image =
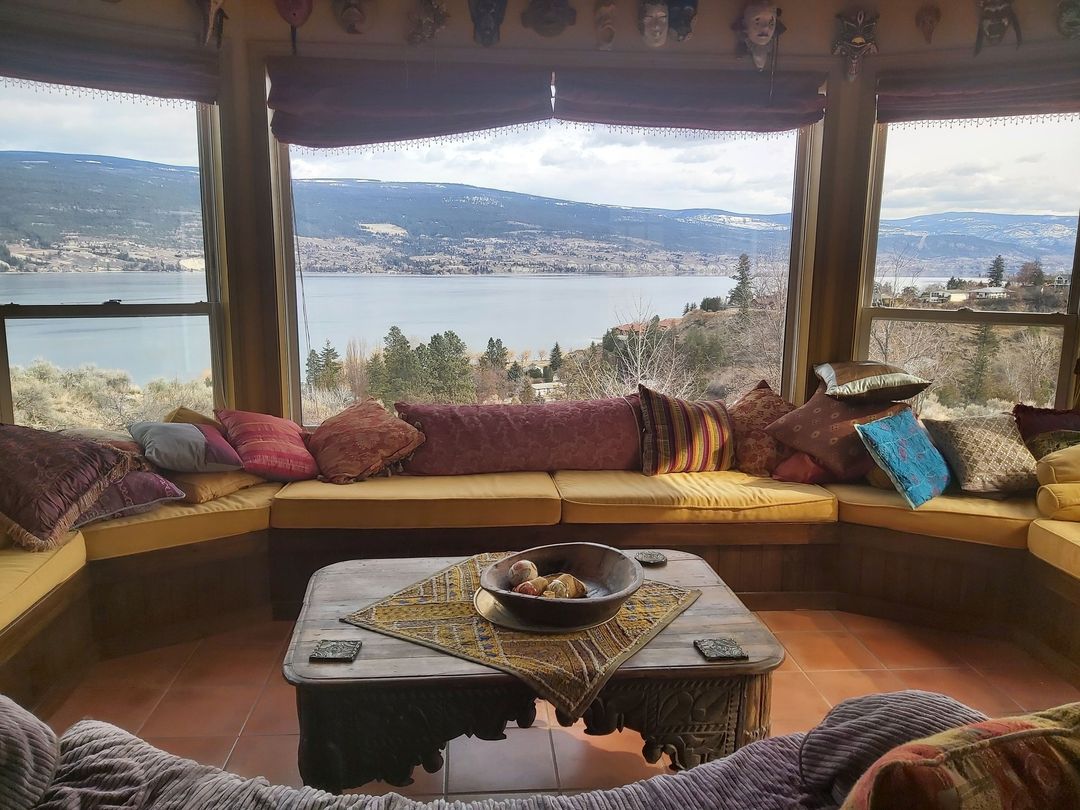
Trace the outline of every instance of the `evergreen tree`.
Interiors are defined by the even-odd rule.
[[[998,254],[989,267],[987,276],[990,287],[1002,287],[1005,273],[1005,262],[1002,255]]]
[[[992,363],[1000,345],[1000,340],[994,332],[992,324],[980,324],[973,327],[968,337],[961,341],[966,350],[962,353],[966,358],[959,380],[961,397],[967,402],[980,403],[987,401],[989,389],[989,374]]]
[[[476,395],[466,344],[451,330],[433,336],[427,344],[421,344],[415,349],[426,394],[437,403],[463,403],[475,401]]]
[[[725,308],[725,302],[723,298],[719,296],[707,297],[703,298],[700,304],[700,310],[707,312],[718,312]],[[699,308],[695,304],[694,309]]]
[[[509,352],[504,346],[502,340],[489,337],[486,350],[480,357],[480,363],[494,369],[501,370],[505,370],[509,359]]]
[[[557,341],[551,351],[549,357],[549,365],[553,372],[558,372],[562,364],[562,351]]]
[[[1017,282],[1023,285],[1035,286],[1040,287],[1046,283],[1046,276],[1041,264],[1041,260],[1037,259],[1031,261],[1025,262],[1017,272],[1016,277]]]
[[[319,387],[329,390],[337,386],[341,381],[343,372],[343,364],[337,351],[327,339],[319,357],[320,368]]]
[[[309,351],[306,362],[305,383],[310,388],[314,388],[318,387],[322,376],[322,367],[319,353],[312,349]]]
[[[962,289],[962,282],[959,278],[955,277],[950,277],[946,285],[946,290],[955,290]]]
[[[554,371],[550,365],[544,367],[542,374],[542,378],[545,383],[550,383],[554,381]]]
[[[523,404],[531,404],[535,402],[536,398],[531,383],[527,380],[526,380],[519,395],[520,402]]]
[[[736,273],[736,285],[729,295],[729,304],[738,308],[743,315],[748,314],[749,308],[753,301],[753,294],[751,268],[749,256],[744,252],[739,258]]]
[[[385,348],[383,354],[386,377],[386,403],[415,398],[422,388],[421,383],[421,369],[417,355],[413,350],[409,341],[397,326],[392,326],[384,340]]]
[[[509,379],[516,382],[521,380],[525,373],[524,369],[519,361],[514,361],[510,366],[507,372],[507,375]]]
[[[366,370],[368,383],[368,393],[375,398],[392,405],[394,401],[389,390],[388,384],[389,380],[382,352],[375,352],[367,362]]]

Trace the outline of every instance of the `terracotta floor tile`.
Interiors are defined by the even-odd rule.
[[[844,631],[844,627],[833,613],[829,611],[807,610],[794,610],[792,611],[758,611],[756,615],[773,631]]]
[[[146,738],[147,742],[155,747],[180,757],[192,760],[200,764],[219,768],[223,768],[236,741],[235,737],[162,737]]]
[[[586,790],[618,787],[670,771],[666,754],[655,764],[648,764],[642,755],[643,740],[637,732],[630,731],[602,736],[588,736],[583,734],[580,725],[570,729],[559,729],[551,731],[554,747],[561,790]]]
[[[135,684],[104,686],[92,684],[79,684],[48,720],[49,724],[57,733],[61,733],[81,719],[94,719],[114,724],[132,733],[137,733],[167,692],[164,686],[146,686]]]
[[[957,669],[912,669],[896,670],[895,674],[902,680],[906,688],[917,689],[945,694],[992,717],[999,716],[1006,716],[1019,713],[1021,707],[1013,700],[972,669],[965,667]]]
[[[243,646],[263,644],[276,647],[286,641],[291,635],[294,625],[293,621],[273,620],[268,619],[255,622],[251,622],[237,628],[207,636],[203,643],[215,646]]]
[[[140,736],[175,737],[238,736],[251,711],[260,692],[259,687],[209,686],[178,686],[171,688],[140,729]]]
[[[898,691],[906,688],[896,674],[888,670],[851,670],[847,671],[815,671],[806,673],[808,678],[828,702],[833,706],[850,698],[884,692]]]
[[[773,673],[772,680],[771,715],[772,720],[805,720],[817,722],[828,712],[830,705],[804,673],[800,672]]]
[[[847,630],[857,635],[878,630],[900,629],[906,626],[902,623],[877,617],[839,611],[832,611],[833,614]]]
[[[1068,682],[1048,671],[1034,667],[1027,673],[1016,670],[986,670],[981,672],[988,682],[1019,704],[1024,711],[1036,711],[1072,702],[1080,701],[1080,690]]]
[[[446,788],[448,793],[497,792],[537,790],[556,790],[558,786],[551,746],[551,733],[547,729],[535,728],[525,729],[507,728],[507,739],[499,741],[486,741],[462,736],[449,742],[450,766]]]
[[[158,648],[134,654],[103,660],[93,665],[82,681],[86,684],[114,686],[118,684],[135,684],[168,687],[200,643],[196,641],[187,643]]]
[[[243,729],[243,735],[290,735],[299,733],[296,700],[296,690],[291,684],[271,682],[264,687]]]
[[[977,670],[990,669],[1007,669],[1012,662],[1032,660],[1030,655],[1019,646],[1008,641],[969,635],[955,634],[951,639],[955,651],[964,662]]]
[[[888,669],[925,668],[954,668],[964,663],[955,645],[951,643],[948,635],[915,627],[892,629],[883,628],[858,634],[860,640]]]
[[[806,733],[818,724],[816,721],[806,720],[781,720],[775,718],[771,720],[770,737],[778,737],[796,733]]]
[[[883,668],[883,664],[854,636],[845,632],[819,631],[805,632],[776,632],[775,634],[798,665],[803,671],[822,670],[858,670]]]
[[[794,658],[788,653],[781,664],[776,671],[781,672],[785,672],[792,671],[797,672],[801,670]]]
[[[298,735],[280,735],[276,736],[242,736],[237,742],[226,764],[226,770],[244,777],[264,776],[271,784],[281,784],[296,787],[302,786],[297,763]]]
[[[213,643],[208,639],[198,647],[177,675],[175,684],[186,686],[262,686],[267,683],[272,673],[280,671],[282,659],[279,642],[271,644],[259,643],[230,645],[222,643]]]

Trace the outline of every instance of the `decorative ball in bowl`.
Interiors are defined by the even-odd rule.
[[[504,609],[522,624],[545,628],[582,628],[597,625],[613,617],[628,598],[642,585],[644,578],[640,564],[619,550],[608,546],[591,543],[566,543],[533,548],[509,556],[487,568],[481,575],[480,585]],[[584,585],[584,597],[569,598],[553,595],[549,590],[547,596],[522,593],[513,591],[527,565],[514,564],[531,562],[540,575],[567,574]]]

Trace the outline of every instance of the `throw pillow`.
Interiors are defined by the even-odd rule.
[[[57,433],[10,425],[0,425],[0,456],[5,462],[0,470],[0,528],[16,544],[34,551],[47,550],[60,546],[75,521],[96,502],[107,488],[137,466],[136,456],[92,441],[65,436]]]
[[[1051,484],[1080,482],[1080,446],[1061,449],[1038,460],[1036,467],[1037,477],[1040,484],[1045,485]]]
[[[735,442],[736,468],[747,474],[768,477],[779,463],[792,453],[764,430],[767,426],[796,408],[774,392],[764,379],[759,384],[727,409],[732,426]]]
[[[182,491],[185,502],[198,504],[224,497],[240,490],[263,483],[266,479],[241,470],[233,471],[202,473],[190,473],[168,472],[166,477]]]
[[[846,361],[821,364],[815,367],[815,373],[826,386],[826,394],[838,399],[870,401],[892,401],[906,399],[916,396],[930,385],[930,381],[915,376],[897,367],[873,361]]]
[[[724,405],[721,401],[687,401],[668,396],[639,385],[639,390],[645,431],[642,443],[642,470],[647,476],[681,472],[699,472],[731,469],[734,456],[734,440],[731,423]]]
[[[944,458],[931,441],[925,429],[920,425],[911,411],[903,411],[886,418],[855,426],[866,448],[877,464],[886,474],[911,508],[915,509],[943,492],[950,482],[949,468]]]
[[[831,710],[819,724],[805,735],[799,750],[799,769],[804,787],[810,795],[826,800],[823,805],[842,803],[858,780],[876,760],[894,747],[965,724],[987,720],[986,715],[942,694],[913,690],[875,694],[844,700]]]
[[[142,448],[127,431],[92,428],[67,428],[58,432],[66,436],[93,441],[127,452],[142,456]]]
[[[325,420],[309,438],[308,447],[316,458],[322,477],[331,483],[342,484],[363,480],[378,473],[388,466],[408,456],[425,441],[425,435],[405,421],[387,412],[376,399],[368,398]]]
[[[294,422],[276,416],[236,410],[217,409],[215,415],[226,429],[226,437],[241,459],[245,471],[273,481],[290,481],[312,479],[318,477],[318,465],[304,443],[304,431]]]
[[[202,424],[135,422],[129,428],[130,433],[143,449],[144,456],[159,468],[184,472],[210,472],[242,469],[241,459],[216,427]]]
[[[859,436],[854,425],[873,421],[907,410],[910,406],[900,403],[841,401],[828,396],[822,386],[807,403],[769,425],[766,431],[782,444],[807,453],[839,480],[850,480],[862,477],[875,465]]]
[[[159,504],[184,499],[184,493],[172,483],[156,473],[143,471],[133,471],[111,485],[91,507],[80,516],[72,528],[78,528],[96,521],[124,517],[149,511]]]
[[[184,423],[200,425],[208,425],[216,428],[221,431],[225,431],[223,425],[218,421],[211,417],[189,408],[181,406],[171,411],[161,419],[162,422],[171,423]]]
[[[1009,413],[986,417],[967,417],[944,421],[924,420],[934,443],[947,460],[962,490],[971,494],[993,497],[1005,497],[1011,494],[1034,491],[1038,485],[1035,459],[1023,442],[1015,421]]]
[[[1080,808],[1080,704],[1075,703],[1028,715],[976,722],[897,747],[878,759],[855,784],[842,806],[842,810],[977,810],[1017,808]]]
[[[810,455],[802,451],[794,453],[782,461],[775,467],[772,476],[775,480],[794,483],[819,484],[838,483],[839,479],[828,470],[822,466]]]
[[[1050,452],[1080,443],[1080,411],[1033,407],[1018,402],[1014,407],[1012,412],[1021,436],[1037,460]]]
[[[415,475],[454,475],[519,471],[595,470],[641,470],[641,410],[637,394],[631,396],[581,401],[562,401],[535,405],[452,405],[397,403],[396,408],[402,419],[424,434],[426,439],[404,464],[405,472]]]
[[[878,466],[874,466],[866,475],[866,481],[870,486],[887,491],[897,491],[893,482],[882,468]]]

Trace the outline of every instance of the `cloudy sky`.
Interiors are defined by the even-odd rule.
[[[296,178],[347,177],[400,181],[454,182],[594,203],[671,208],[710,207],[745,213],[777,213],[789,210],[796,138],[791,134],[768,138],[724,138],[617,131],[606,128],[554,123],[520,130],[383,150],[322,151],[294,150],[291,167]],[[986,126],[898,128],[890,131],[882,216],[889,218],[944,211],[993,211],[1077,215],[1080,200],[1080,120],[997,124]],[[0,150],[29,150],[112,155],[179,165],[193,165],[197,159],[194,109],[47,92],[0,84]]]

